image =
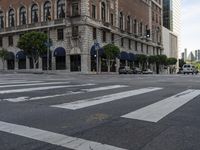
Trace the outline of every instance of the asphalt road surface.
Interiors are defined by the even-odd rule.
[[[28,74],[0,74],[0,150],[97,150],[200,150],[200,75],[100,75],[90,75],[70,74],[50,75],[42,74],[38,75]]]

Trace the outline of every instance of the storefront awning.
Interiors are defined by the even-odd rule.
[[[90,52],[91,56],[93,56],[97,55],[97,53],[96,46],[94,44],[91,48]],[[99,48],[98,51],[99,56],[102,56],[104,53],[104,49],[103,48]]]
[[[17,59],[26,59],[26,56],[24,51],[19,51],[18,53],[17,51],[16,58]]]
[[[8,54],[5,58],[5,60],[14,60],[15,58],[15,56],[13,52],[8,52]]]
[[[132,53],[128,53],[129,56],[128,60],[130,61],[134,61],[135,55]]]
[[[55,49],[54,53],[54,57],[66,56],[66,52],[64,48],[63,47],[59,47]]]
[[[122,60],[129,60],[129,54],[127,52],[123,51],[122,51],[119,56],[119,59]]]

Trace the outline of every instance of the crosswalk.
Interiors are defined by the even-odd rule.
[[[121,84],[109,85],[111,84],[104,85],[93,83],[73,83],[69,81],[49,80],[51,81],[45,80],[30,81],[22,80],[7,80],[1,81],[0,79],[0,105],[2,101],[3,102],[14,104],[19,104],[28,103],[32,101],[36,101],[43,102],[48,101],[48,108],[55,110],[71,111],[72,113],[76,111],[89,109],[93,107],[97,107],[102,106],[120,101],[124,103],[131,101],[133,105],[136,101],[138,103],[138,97],[153,95],[157,95],[163,91],[166,87],[133,87],[127,84],[119,85]],[[176,94],[172,93],[157,100],[149,104],[144,103],[143,102],[139,108],[134,109],[119,116],[119,118],[123,119],[127,119],[132,121],[137,120],[144,122],[157,123],[188,103],[200,96],[200,89],[183,89]],[[12,124],[7,122],[2,122],[0,119],[0,131],[17,135],[60,146],[67,148],[78,150],[79,149],[89,150],[91,149],[96,150],[100,149],[111,150],[111,149],[116,150],[124,150],[126,149],[105,144],[74,137],[64,135],[55,133],[48,131],[43,130],[19,125]],[[56,97],[57,100],[55,105],[55,101],[51,103]],[[148,97],[145,101],[149,101]],[[31,91],[35,94],[30,94]],[[38,95],[39,92],[42,95]],[[70,96],[70,99],[67,97]]]
[[[131,87],[127,85],[97,85],[93,83],[75,84],[68,81],[62,81],[54,80],[46,81],[48,80],[42,81],[36,81],[14,80],[0,81],[0,95],[4,96],[4,98],[1,98],[0,101],[4,101],[16,103],[21,102],[38,101],[51,99],[61,97],[64,99],[68,99],[66,97],[70,95],[86,95],[94,92],[111,91],[109,94],[103,93],[103,95],[94,97],[90,98],[75,100],[72,99],[70,102],[62,103],[58,103],[54,105],[49,105],[49,107],[58,108],[62,109],[73,110],[73,111],[103,104],[109,103],[120,100],[127,99],[133,99],[133,101],[137,101],[137,99],[134,99],[134,96],[145,95],[164,90],[164,87],[148,87],[135,89],[131,89]],[[123,115],[120,117],[131,119],[152,122],[157,122],[176,110],[185,104],[196,98],[196,97],[200,95],[200,90],[189,89],[175,95],[171,95],[171,96],[157,102],[133,111]],[[55,93],[52,91],[47,93],[45,92],[45,95],[39,96],[30,96],[25,93],[32,92],[37,92],[52,90],[56,90],[59,89],[66,89],[61,93]],[[9,98],[10,94],[15,94],[15,97],[10,97]],[[71,88],[77,88],[74,92]],[[22,96],[17,97],[19,92]],[[121,91],[113,91],[113,94],[112,91],[117,89]]]

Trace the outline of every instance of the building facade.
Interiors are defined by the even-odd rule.
[[[181,23],[181,19],[180,21],[181,15],[181,1],[179,0],[163,0],[163,37],[164,53],[169,57],[173,57],[177,58],[179,57],[180,47],[180,41]]]
[[[163,53],[162,40],[162,0],[76,0],[5,0],[0,0],[0,49],[4,48],[9,51],[9,55],[6,59],[6,64],[5,68],[9,70],[29,69],[33,69],[33,60],[25,55],[23,51],[16,47],[20,36],[28,32],[33,31],[43,32],[48,34],[52,41],[49,63],[49,69],[56,70],[78,71],[85,72],[95,71],[97,69],[96,60],[97,60],[95,43],[99,43],[99,65],[99,71],[108,71],[106,62],[103,54],[103,46],[109,43],[113,43],[119,47],[121,52],[119,57],[112,63],[111,71],[116,71],[120,65],[130,65],[134,63],[134,54],[158,55]],[[47,57],[39,57],[37,68],[45,70],[47,67]],[[147,31],[151,34],[147,36]],[[48,18],[49,16],[51,20],[49,22]],[[2,63],[0,66],[2,69]]]

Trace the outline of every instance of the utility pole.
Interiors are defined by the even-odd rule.
[[[98,75],[99,72],[99,51],[100,47],[98,42],[95,40],[94,42],[96,53],[96,69]]]
[[[47,51],[47,73],[50,69],[49,68],[49,63],[50,57],[49,59],[50,49],[50,25],[51,17],[50,12],[47,17],[48,25],[48,41],[47,48],[48,46]]]

